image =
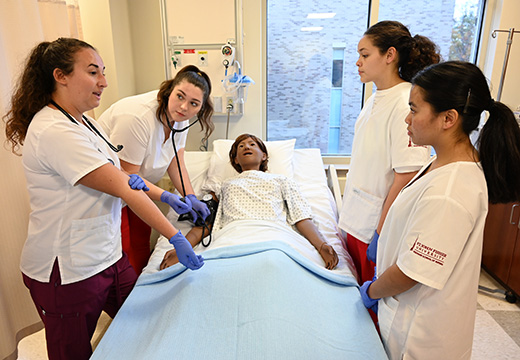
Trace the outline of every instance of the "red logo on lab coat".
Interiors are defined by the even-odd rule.
[[[424,244],[418,241],[418,236],[415,241],[410,250],[415,254],[421,257],[438,264],[443,267],[447,254],[431,247]]]

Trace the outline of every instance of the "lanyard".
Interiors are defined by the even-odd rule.
[[[96,127],[83,115],[82,114],[82,118],[91,130],[105,141],[112,150],[117,153],[123,149],[123,145],[117,145],[117,148],[113,145],[107,140],[106,140]],[[60,106],[53,100],[51,98],[50,103],[53,105],[65,115],[69,120],[78,125],[80,124],[65,110]]]

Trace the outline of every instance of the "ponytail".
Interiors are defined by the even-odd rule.
[[[489,117],[481,131],[478,143],[478,149],[481,163],[487,181],[489,200],[492,203],[506,203],[520,200],[520,128],[515,118],[513,113],[507,106],[500,102],[491,101],[489,108]]]
[[[441,59],[437,46],[437,45],[428,38],[420,35],[415,35],[412,39],[412,43],[409,52],[404,51],[399,54],[399,72],[402,79],[409,82],[417,72],[430,65],[439,63]]]
[[[429,65],[439,63],[441,58],[436,44],[426,37],[419,35],[412,37],[408,28],[398,21],[380,21],[369,28],[363,35],[369,36],[372,42],[379,50],[383,54],[391,47],[395,48],[398,54],[398,65],[399,76],[404,80],[409,82],[417,72]]]

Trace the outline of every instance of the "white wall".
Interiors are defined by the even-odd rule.
[[[265,139],[266,135],[265,120],[265,58],[265,25],[262,14],[265,14],[265,0],[243,0],[243,8],[241,9],[243,16],[243,60],[242,67],[243,73],[249,76],[255,81],[254,85],[249,86],[247,101],[244,108],[244,113],[241,117],[235,116],[230,117],[229,133],[228,136],[231,140],[243,133],[251,133]],[[226,130],[227,116],[214,117],[215,130],[210,139],[225,138]],[[187,147],[188,150],[197,149],[199,144],[196,138],[195,142],[189,143]],[[192,139],[196,132],[190,132],[189,140]]]
[[[130,34],[133,46],[132,50],[134,63],[135,89],[136,94],[150,91],[159,88],[160,83],[166,79],[165,71],[162,36],[162,28],[160,16],[160,0],[127,0],[129,11]]]

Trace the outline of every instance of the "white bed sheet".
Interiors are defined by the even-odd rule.
[[[332,271],[339,274],[351,276],[356,280],[356,274],[351,258],[343,246],[337,224],[338,215],[333,196],[327,185],[327,181],[319,149],[295,149],[293,157],[294,179],[299,186],[302,193],[310,203],[314,217],[314,221],[329,244],[333,246],[339,257],[338,266]],[[284,241],[319,266],[323,267],[324,263],[319,254],[309,242],[299,234],[291,234],[288,228],[276,227],[271,223],[255,221],[250,224],[242,223],[236,225],[229,229],[225,228],[213,234],[213,238],[209,247],[204,247],[201,243],[194,248],[196,253],[201,254],[205,251],[219,247],[236,245],[253,242],[268,241],[274,239]],[[203,195],[201,189],[206,179],[212,152],[189,152],[185,152],[185,160],[194,190],[199,198]],[[147,266],[143,269],[143,273],[153,273],[159,271],[159,266],[166,252],[174,248],[165,237],[160,236]],[[192,228],[188,222],[176,220],[178,215],[171,209],[167,216],[172,223],[185,234]],[[279,236],[285,232],[285,236]]]

